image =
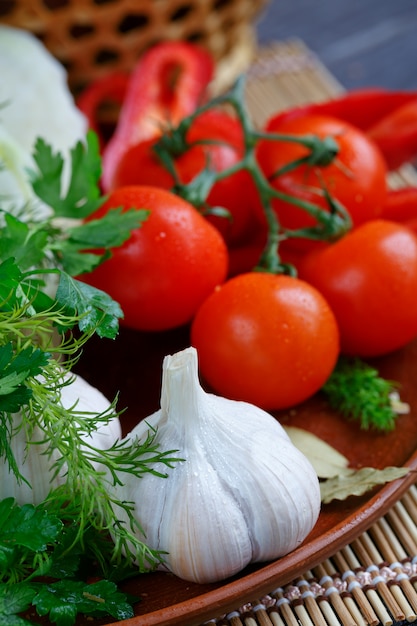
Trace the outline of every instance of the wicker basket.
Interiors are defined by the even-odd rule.
[[[182,39],[198,43],[209,49],[218,63],[218,80],[226,84],[247,67],[254,54],[256,41],[252,22],[269,0],[72,0],[0,0],[0,22],[28,30],[40,38],[53,55],[67,68],[70,87],[75,92],[97,77],[114,70],[129,71],[140,54],[153,44],[161,40]]]

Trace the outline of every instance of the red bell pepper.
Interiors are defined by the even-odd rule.
[[[376,142],[383,154],[390,170],[396,169],[405,162],[412,160],[417,153],[417,92],[407,91],[393,91],[377,88],[355,90],[324,102],[309,104],[280,112],[269,120],[267,127],[278,119],[294,118],[308,114],[320,114],[340,118],[362,130]]]
[[[332,116],[342,119],[363,130],[367,129],[398,108],[417,98],[417,92],[397,91],[391,91],[380,88],[364,88],[347,92],[341,95],[322,102],[308,104],[294,107],[283,111],[273,116],[273,119],[303,116],[307,114],[319,114]]]
[[[178,124],[180,120],[193,112],[202,102],[206,94],[207,87],[213,76],[214,70],[214,61],[209,53],[193,44],[181,41],[168,41],[156,45],[147,51],[138,62],[131,76],[124,102],[115,131],[103,152],[103,169],[102,184],[105,192],[112,188],[113,175],[121,158],[128,149],[140,142],[159,136],[165,126]]]
[[[417,95],[415,98],[399,107],[367,129],[368,136],[372,138],[384,154],[388,166],[391,170],[399,168],[402,164],[413,160],[417,154]]]
[[[125,98],[129,80],[129,75],[121,72],[115,72],[96,79],[85,88],[76,99],[76,104],[86,117],[90,128],[96,132],[99,138],[102,151],[106,142],[101,130],[101,126],[99,118],[99,111],[102,106],[108,104],[115,104],[120,108]]]
[[[388,191],[385,203],[383,208],[381,218],[402,223],[417,231],[417,186],[411,186]]]

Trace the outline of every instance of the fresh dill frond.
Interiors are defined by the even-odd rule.
[[[395,382],[381,377],[376,369],[358,358],[341,357],[330,377],[321,390],[326,394],[330,406],[346,418],[358,420],[362,429],[374,428],[380,431],[390,431],[394,429],[398,415],[391,397],[397,386]]]

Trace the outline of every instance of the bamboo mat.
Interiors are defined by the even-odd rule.
[[[277,588],[263,598],[248,599],[248,603],[232,612],[206,622],[203,626],[388,626],[417,621],[417,487],[413,486],[393,507],[390,511],[353,542],[313,569],[284,587]],[[260,126],[275,112],[288,107],[313,101],[318,102],[343,92],[343,88],[309,49],[299,40],[274,44],[262,50],[249,70],[246,97],[249,110],[255,123]],[[391,175],[389,182],[393,188],[417,183],[417,175],[411,164]]]

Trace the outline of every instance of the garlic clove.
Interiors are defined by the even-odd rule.
[[[138,507],[147,545],[156,546],[167,551],[165,561],[168,569],[181,578],[201,583],[218,580],[238,572],[250,562],[252,553],[251,543],[245,519],[231,495],[226,493],[215,471],[206,465],[205,461],[194,457],[192,462],[179,463],[171,473],[169,481],[154,476],[142,482],[147,483],[141,491]],[[138,495],[129,491],[126,496],[128,500],[135,500]]]
[[[306,537],[306,528],[311,529],[317,519],[320,507],[320,494],[317,476],[308,460],[295,448],[278,422],[268,414],[246,403],[228,400],[208,394],[208,399],[213,400],[210,411],[214,431],[211,435],[211,444],[208,449],[207,460],[220,476],[224,477],[224,488],[231,490],[245,517],[247,525],[251,530],[252,554],[251,561],[263,561],[277,558],[295,549]]]
[[[199,384],[197,354],[193,347],[166,357],[163,365],[161,408],[135,427],[128,437],[140,441],[146,437],[149,426],[156,430],[156,440],[162,450],[177,450],[176,456],[185,459],[169,471],[166,480],[148,473],[139,480],[128,474],[124,485],[114,486],[118,498],[132,503],[134,514],[143,531],[139,536],[152,549],[166,551],[166,567],[181,578],[200,583],[222,580],[238,572],[251,562],[273,560],[295,549],[306,537],[316,523],[320,509],[320,493],[317,475],[307,458],[294,446],[283,428],[270,414],[246,402],[238,402],[206,393]],[[165,467],[154,466],[156,471],[165,472]]]
[[[58,484],[58,479],[53,474],[51,468],[54,462],[58,457],[56,451],[48,451],[47,446],[42,442],[43,438],[41,430],[36,426],[30,435],[21,427],[21,415],[17,412],[13,417],[12,427],[14,433],[10,441],[10,448],[19,466],[19,471],[23,479],[18,481],[14,473],[10,468],[8,463],[4,458],[0,459],[0,499],[11,497],[15,498],[18,504],[22,505],[27,503],[38,504],[46,498],[52,486]],[[31,445],[27,444],[30,436]]]

